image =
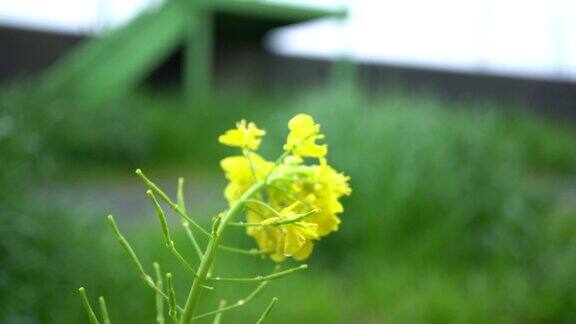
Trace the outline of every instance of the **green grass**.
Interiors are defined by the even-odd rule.
[[[114,322],[145,322],[153,319],[153,297],[139,281],[105,226],[101,215],[104,205],[79,215],[70,215],[70,211],[30,206],[25,191],[41,177],[46,180],[70,177],[96,177],[105,169],[128,169],[139,166],[146,169],[183,168],[210,176],[217,184],[223,181],[216,163],[233,151],[216,143],[216,137],[241,117],[253,120],[268,131],[262,150],[270,159],[279,154],[289,117],[298,112],[310,113],[321,123],[327,138],[331,163],[352,177],[353,195],[344,201],[346,209],[341,230],[321,242],[311,258],[311,270],[275,283],[256,301],[245,309],[226,316],[238,322],[253,322],[274,294],[281,300],[271,315],[271,321],[303,322],[482,323],[489,321],[501,323],[570,322],[576,320],[576,282],[572,279],[576,268],[576,207],[573,203],[576,174],[576,137],[573,129],[498,105],[443,101],[430,96],[415,98],[401,92],[370,100],[348,93],[308,93],[296,97],[229,95],[191,107],[173,96],[140,94],[98,108],[62,101],[42,105],[17,90],[2,92],[1,108],[4,116],[11,115],[12,131],[1,139],[12,154],[0,154],[3,200],[14,212],[2,216],[2,229],[9,234],[0,244],[3,265],[0,283],[0,320],[36,318],[43,322],[80,322],[85,318],[75,288],[85,284],[94,304],[98,295],[105,294]],[[187,290],[184,273],[165,252],[153,216],[141,222],[125,221],[124,228],[146,265],[158,259],[166,270],[175,271],[180,303]],[[219,269],[229,274],[252,274],[270,271],[270,262],[240,257],[218,260]],[[204,310],[215,308],[222,293],[231,301],[241,294],[234,285],[205,293]],[[248,247],[252,242],[241,233],[235,233],[228,240]],[[191,208],[199,217],[223,207],[223,203],[203,210]],[[187,242],[180,235],[176,243],[185,248]],[[210,193],[216,201],[221,192]],[[193,259],[191,248],[185,253]]]

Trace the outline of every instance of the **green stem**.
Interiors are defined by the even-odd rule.
[[[170,233],[167,221],[167,219],[164,212],[161,207],[152,191],[153,190],[147,190],[146,193],[152,202],[156,210],[158,218],[160,222],[164,238],[167,245],[171,242],[172,242]]]
[[[178,323],[178,315],[176,307],[176,298],[172,280],[172,274],[167,272],[166,277],[167,285],[168,299],[169,311],[168,313],[174,323]]]
[[[170,231],[168,225],[166,216],[162,208],[156,198],[154,194],[150,189],[146,193],[151,200],[157,212],[157,215],[161,225],[166,247],[170,250],[183,265],[195,275],[196,275],[196,272],[179,252],[176,248],[174,243],[171,238]]]
[[[302,214],[298,214],[292,217],[281,219],[274,219],[270,218],[265,220],[260,223],[247,223],[239,222],[231,223],[228,225],[235,226],[245,227],[266,226],[278,226],[297,222],[314,214],[317,213],[317,210],[312,210]]]
[[[244,306],[256,296],[268,283],[269,282],[265,281],[261,283],[250,293],[250,294],[243,299],[238,300],[237,302],[229,306],[217,309],[217,310],[209,312],[196,316],[193,317],[194,320],[202,318],[220,313],[240,307]]]
[[[261,224],[265,226],[277,226],[282,225],[299,222],[300,221],[318,212],[315,208],[305,213],[295,215],[291,217],[289,217],[282,219],[267,219],[262,221]]]
[[[152,279],[145,271],[142,265],[134,251],[128,242],[123,236],[114,220],[113,215],[108,215],[108,220],[118,240],[122,246],[129,256],[144,282],[149,287],[159,294],[166,300],[168,300],[168,296],[164,292],[158,288]],[[184,310],[177,306],[177,308],[180,312]]]
[[[219,223],[210,240],[201,261],[196,278],[190,290],[184,310],[180,322],[182,324],[189,324],[194,315],[194,311],[196,307],[202,286],[206,281],[208,273],[213,262],[222,236],[228,224],[242,209],[246,200],[251,198],[254,194],[260,190],[265,186],[265,182],[257,182],[248,189],[241,197],[221,218],[219,216]]]
[[[197,254],[199,259],[203,258],[202,257],[202,251],[193,233],[190,229],[188,220],[182,219],[182,225],[185,229],[186,233],[193,245]],[[178,180],[177,199],[177,204],[184,214],[186,214],[186,205],[184,197],[184,178],[180,177]]]
[[[149,179],[145,176],[141,169],[137,169],[135,172],[146,184],[149,188],[151,190],[158,194],[163,201],[175,212],[184,220],[190,223],[196,227],[200,232],[209,237],[210,237],[210,233],[209,233],[191,218],[175,203],[158,187]]]
[[[145,282],[149,285],[151,285],[157,288],[152,280],[149,275],[147,275],[141,263],[136,254],[128,242],[122,234],[119,229],[112,215],[108,215],[108,220],[117,238],[117,239],[129,256],[137,270]]]
[[[164,324],[164,301],[163,297],[159,294],[157,292],[156,297],[156,307],[157,315],[156,320],[158,324]],[[161,292],[163,289],[162,273],[161,272],[160,265],[156,262],[154,262],[153,266],[154,266],[156,277],[156,285]]]
[[[219,313],[218,312],[214,318],[213,323],[214,324],[220,324],[221,322],[222,314],[224,313],[220,312]],[[226,307],[227,302],[225,301],[227,300],[221,299],[219,305],[218,310],[222,309],[222,308]]]
[[[275,189],[286,195],[286,197],[292,200],[293,201],[297,201],[309,208],[312,208],[311,204],[297,197],[296,197],[289,192],[282,188],[278,186],[273,184],[269,184],[270,187]]]
[[[84,287],[80,287],[79,290],[83,304],[84,307],[88,315],[91,324],[99,324],[99,322],[90,304],[87,296]]]
[[[100,296],[99,299],[100,308],[104,324],[111,324],[108,313],[105,300],[103,296]]]
[[[274,307],[278,300],[278,298],[277,297],[273,297],[270,303],[258,320],[256,323],[256,324],[260,324],[264,323],[264,321]]]
[[[186,234],[192,243],[199,259],[200,260],[202,259],[202,255],[203,255],[202,251],[189,226],[189,223],[187,222],[182,222],[182,226],[184,227]]]
[[[267,281],[280,278],[308,268],[308,264],[304,264],[299,266],[269,275],[265,276],[258,276],[251,278],[219,278],[221,277],[208,278],[208,280],[218,282],[260,282]]]
[[[251,249],[249,250],[232,247],[221,245],[220,244],[219,248],[226,251],[241,254],[247,255],[256,256],[264,255],[270,253],[269,251],[261,251],[257,249]]]
[[[186,212],[186,206],[184,196],[184,181],[185,181],[183,177],[179,177],[178,179],[177,194],[177,203],[178,205],[185,214]]]
[[[249,199],[245,202],[249,203],[253,203],[261,206],[270,211],[277,217],[281,217],[281,214],[275,209],[273,207],[262,201],[254,199]]]

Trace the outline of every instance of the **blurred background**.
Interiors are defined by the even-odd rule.
[[[315,116],[327,136],[332,164],[352,177],[353,195],[345,199],[342,229],[317,244],[308,271],[273,283],[259,299],[223,317],[225,322],[254,323],[272,295],[281,299],[269,322],[294,323],[576,323],[576,13],[574,1],[464,0],[410,1],[105,0],[0,0],[0,323],[83,323],[87,320],[76,290],[85,285],[95,305],[97,295],[106,296],[113,323],[146,323],[155,320],[154,296],[140,281],[106,225],[105,215],[112,212],[150,273],[153,260],[175,274],[178,300],[183,303],[189,282],[180,266],[166,253],[158,225],[143,186],[132,172],[139,166],[166,191],[174,196],[177,176],[185,176],[189,212],[207,226],[213,215],[226,207],[222,197],[225,180],[217,162],[233,152],[217,143],[217,136],[244,117],[268,131],[262,150],[271,159],[278,155],[287,132],[286,121],[300,111]],[[223,275],[245,276],[268,272],[272,266],[268,260],[221,253],[217,266]],[[222,295],[232,302],[253,287],[242,285],[217,286],[214,291],[204,293],[203,309],[212,310]],[[229,232],[228,243],[247,248],[255,244],[240,231]],[[193,264],[197,260],[183,233],[177,233],[176,243]]]

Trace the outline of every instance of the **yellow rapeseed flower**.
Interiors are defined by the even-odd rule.
[[[316,185],[315,191],[322,192],[327,195],[331,195],[339,199],[342,196],[351,194],[351,189],[349,185],[348,186],[349,177],[343,174],[338,172],[330,166],[325,158],[320,158],[320,165],[316,167],[315,179]]]
[[[318,225],[318,233],[320,237],[328,235],[329,233],[337,230],[340,223],[339,216],[344,210],[340,200],[342,196],[346,196],[351,194],[351,190],[348,184],[350,178],[338,172],[328,165],[326,160],[322,158],[319,165],[295,165],[283,164],[279,166],[275,175],[274,188],[269,189],[268,196],[271,203],[277,206],[283,206],[296,199],[307,204],[308,210],[315,209],[319,212],[307,218],[307,221]]]
[[[337,230],[341,221],[339,216],[344,210],[340,198],[351,194],[348,177],[332,168],[326,161],[327,145],[316,144],[316,140],[323,139],[324,135],[320,133],[320,125],[316,124],[312,117],[304,114],[297,114],[288,124],[290,131],[284,148],[289,154],[283,159],[275,163],[266,160],[254,152],[245,152],[245,155],[228,157],[221,161],[221,165],[229,182],[225,190],[224,194],[230,205],[235,204],[247,190],[258,181],[266,181],[265,187],[251,198],[252,202],[245,203],[247,223],[261,225],[247,227],[247,234],[254,238],[259,249],[269,255],[272,260],[280,262],[289,257],[298,260],[306,259],[312,252],[315,241]],[[318,164],[306,165],[304,157],[318,157]],[[317,212],[300,219],[293,219],[297,215],[303,215],[312,210]],[[237,129],[248,129],[244,123],[240,122]]]
[[[229,182],[225,189],[224,194],[229,203],[231,204],[238,200],[243,193],[253,184],[258,180],[263,180],[273,167],[273,163],[266,160],[256,153],[251,153],[247,156],[233,156],[225,158],[220,162],[221,167],[224,171],[225,175]]]
[[[289,121],[288,125],[290,132],[287,138],[286,144],[284,146],[284,150],[289,151],[298,156],[303,157],[315,157],[319,158],[325,156],[327,152],[327,145],[323,144],[323,145],[316,144],[316,140],[323,139],[324,135],[320,133],[320,125],[315,123],[314,119],[310,116],[306,114],[298,114]]]
[[[252,122],[248,123],[248,125],[244,119],[237,123],[236,124],[236,128],[229,130],[218,138],[219,142],[226,145],[234,147],[239,147],[243,149],[257,150],[261,143],[261,137],[267,133],[265,131],[260,129]]]
[[[305,259],[311,254],[313,247],[313,240],[318,238],[317,231],[317,225],[303,220],[286,223],[281,222],[285,222],[298,215],[296,210],[300,203],[296,202],[291,205],[283,209],[275,216],[262,219],[262,214],[252,212],[249,217],[249,221],[260,222],[263,226],[253,227],[249,227],[247,232],[256,239],[260,249],[271,252],[271,258],[276,261],[282,261],[287,257],[292,257],[297,260],[301,260]],[[277,223],[282,223],[281,225],[273,225]]]

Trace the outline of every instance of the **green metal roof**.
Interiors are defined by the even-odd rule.
[[[169,55],[179,46],[183,45],[207,48],[192,52],[200,61],[192,59],[193,70],[186,69],[185,73],[191,73],[189,79],[199,80],[191,83],[202,87],[202,82],[209,82],[210,78],[204,75],[209,73],[209,59],[203,56],[210,55],[211,35],[208,42],[189,42],[191,32],[211,34],[209,29],[220,28],[217,24],[227,25],[224,29],[232,30],[244,29],[256,38],[273,28],[324,17],[340,17],[346,13],[341,10],[324,10],[285,4],[245,0],[215,0],[207,2],[195,2],[191,0],[169,0],[157,11],[144,13],[122,28],[113,31],[107,36],[90,39],[79,46],[46,73],[43,83],[49,92],[63,93],[89,99],[93,97],[97,100],[116,97],[134,88]],[[205,20],[202,15],[211,16],[217,18]],[[195,68],[202,64],[207,65],[204,69]],[[223,15],[227,19],[219,20]]]
[[[254,1],[244,0],[216,0],[209,3],[208,6],[217,13],[224,13],[253,18],[264,18],[268,20],[276,19],[287,24],[297,23],[315,19],[331,17],[343,17],[346,13],[345,9],[335,10],[331,10],[305,6],[299,6],[287,4],[261,1],[253,0]]]

